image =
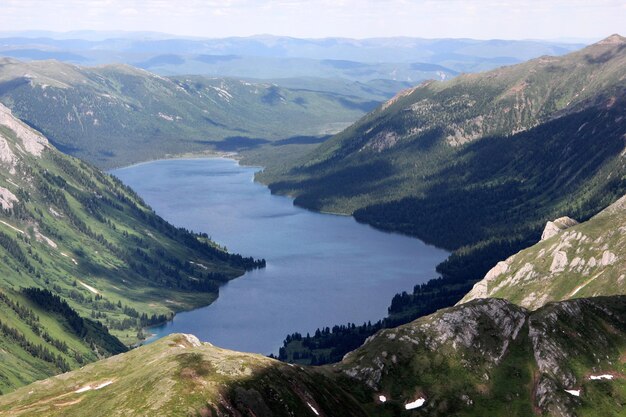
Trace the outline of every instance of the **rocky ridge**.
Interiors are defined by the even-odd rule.
[[[540,242],[498,263],[473,288],[459,303],[466,302],[477,298],[498,297],[504,298],[530,309],[536,309],[551,301],[580,297],[623,294],[626,289],[626,252],[626,196],[621,198],[588,221],[579,224],[574,220],[565,216],[547,224]]]

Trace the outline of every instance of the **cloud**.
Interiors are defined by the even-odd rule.
[[[127,8],[129,7],[121,9],[120,11],[120,15],[125,16],[135,16],[139,15],[139,11],[137,9],[133,8]]]
[[[1,30],[52,30],[56,31],[95,30],[159,31],[183,35],[214,37],[227,36],[242,36],[263,33],[304,37],[324,37],[335,36],[354,37],[409,36],[433,38],[440,37],[510,38],[602,37],[614,32],[625,32],[626,6],[623,0],[363,0],[180,0],[175,2],[168,0],[0,0]]]

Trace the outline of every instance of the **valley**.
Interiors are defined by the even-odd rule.
[[[586,45],[550,40],[421,39],[408,37],[304,39],[267,35],[215,39],[86,31],[79,40],[70,33],[0,36],[0,61],[0,416],[200,416],[204,417],[281,416],[532,416],[578,417],[622,416],[626,405],[626,38],[615,34]]]

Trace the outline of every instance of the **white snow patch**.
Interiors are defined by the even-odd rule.
[[[379,395],[379,400],[381,403],[385,403],[387,400],[386,396],[382,395]]]
[[[408,404],[405,404],[405,409],[408,410],[415,409],[420,407],[423,406],[426,400],[424,398],[420,398]]]
[[[565,390],[565,392],[569,393],[571,395],[579,397],[580,395],[580,390]]]
[[[200,263],[195,262],[193,261],[189,261],[189,263],[200,267],[201,268],[205,270],[208,270],[208,267]]]
[[[86,284],[81,281],[78,281],[79,283],[91,292],[95,294],[100,294],[98,290],[97,290],[93,287]]]
[[[172,121],[174,120],[174,116],[168,115],[161,112],[159,112],[158,115],[159,117],[168,121]]]
[[[113,380],[109,380],[99,384],[90,384],[76,390],[75,393],[81,393],[86,392],[92,390],[98,390],[107,386],[113,383]]]
[[[608,374],[604,374],[602,375],[592,375],[590,376],[590,380],[601,380],[605,379],[607,380],[611,380],[615,377],[612,375]]]
[[[318,415],[320,415],[318,411],[309,403],[307,401],[307,404],[315,414],[316,415],[320,416]]]

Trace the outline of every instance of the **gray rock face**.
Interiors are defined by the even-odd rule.
[[[445,415],[437,407],[450,401],[450,395],[460,398],[473,398],[457,407],[471,407],[477,395],[489,388],[476,387],[476,391],[445,393],[437,381],[465,374],[479,376],[487,387],[501,365],[505,369],[518,366],[536,368],[533,391],[533,407],[550,416],[573,417],[585,393],[584,385],[589,379],[574,365],[581,363],[595,364],[587,372],[605,372],[620,361],[622,343],[626,343],[626,295],[572,300],[549,304],[533,312],[501,299],[479,299],[447,309],[397,328],[384,330],[369,338],[365,345],[345,357],[342,363],[334,367],[347,375],[363,382],[373,390],[405,390],[407,397],[398,399],[406,403],[418,398],[426,398],[428,410],[425,415]],[[437,368],[437,364],[449,359],[458,368]],[[520,352],[528,352],[524,363],[520,361]],[[407,380],[416,386],[407,388]]]
[[[578,224],[579,223],[575,220],[569,217],[565,216],[552,221],[548,221],[545,227],[541,237],[542,241],[550,238],[554,236],[563,230],[567,229]]]

